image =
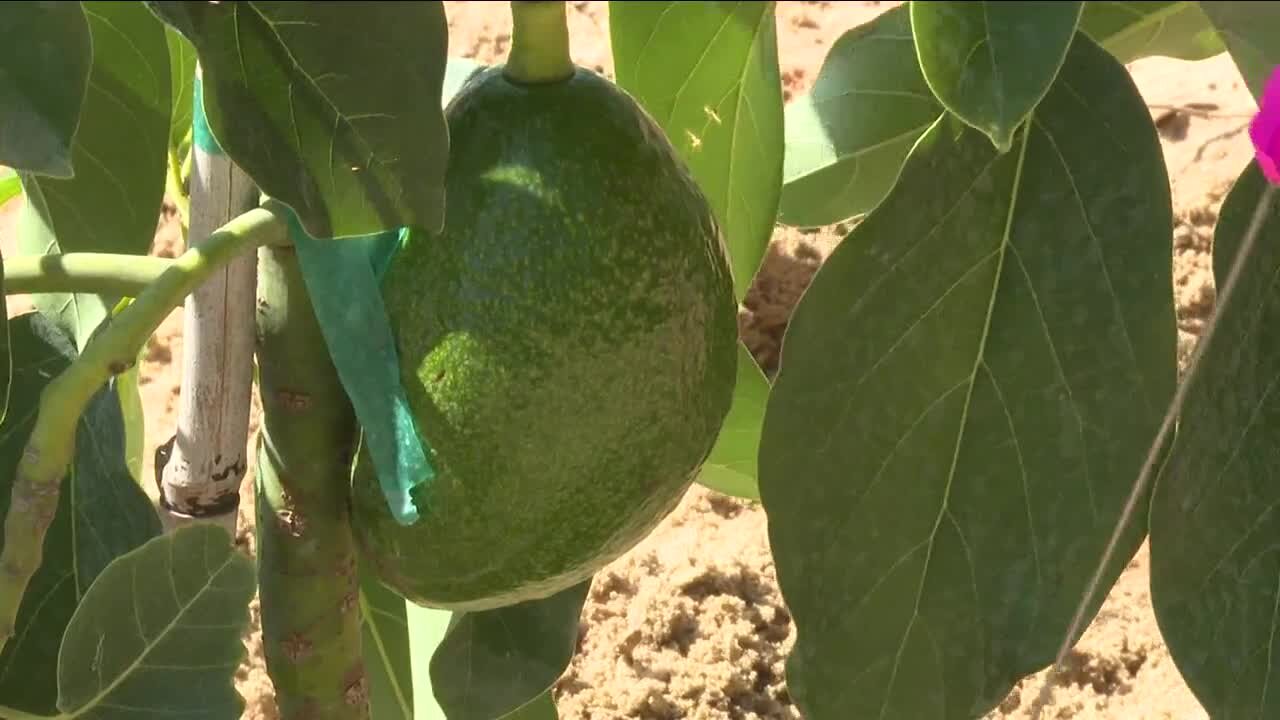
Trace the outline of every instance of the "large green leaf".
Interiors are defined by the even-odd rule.
[[[830,49],[811,92],[795,99],[786,107],[786,160],[779,218],[785,224],[804,227],[828,225],[868,212],[880,203],[897,178],[905,158],[920,135],[942,112],[921,72],[915,52],[907,6],[898,6],[845,33]],[[1169,55],[1187,60],[1214,55],[1221,46],[1196,3],[1132,3],[1088,2],[1080,26],[1124,63],[1151,55]]]
[[[163,535],[111,563],[88,591],[66,631],[58,666],[59,709],[65,716],[95,720],[134,720],[147,717],[173,717],[221,720],[240,717],[245,705],[232,680],[245,652],[240,636],[248,622],[248,604],[255,589],[253,562],[236,550],[226,530],[212,524],[195,524]]]
[[[913,143],[943,111],[925,82],[916,59],[907,7],[901,5],[842,35],[827,54],[810,93],[793,100],[786,108],[786,158],[779,220],[794,226],[817,226],[831,224],[871,210],[891,188]]]
[[[388,588],[362,567],[360,583],[363,647],[369,683],[369,697],[372,720],[414,720],[414,692],[411,662],[411,650],[406,600]]]
[[[613,2],[609,3],[609,25],[617,82],[643,105],[660,124],[710,201],[726,238],[738,298],[746,296],[774,228],[782,179],[784,124],[773,2]]]
[[[441,1],[413,3],[341,3],[249,2],[224,3],[150,2],[151,7],[192,41],[200,57],[205,113],[218,144],[268,194],[294,207],[308,233],[317,238],[358,236],[410,225],[434,231],[442,226],[448,136],[440,100],[446,60],[447,24]]]
[[[563,673],[576,649],[581,611],[590,585],[587,581],[544,599],[487,611],[455,614],[431,661],[430,670],[434,695],[450,720],[493,720],[519,709],[550,688]]]
[[[188,133],[192,131],[194,82],[197,62],[197,58],[194,46],[186,38],[171,27],[166,26],[165,31],[170,60],[171,101],[171,117],[168,142],[171,149],[178,153]]]
[[[1216,28],[1246,84],[1256,99],[1261,99],[1268,79],[1280,61],[1280,45],[1275,41],[1280,28],[1280,5],[1269,2],[1248,2],[1218,0],[1213,2],[1201,2],[1200,6]]]
[[[1222,52],[1225,47],[1197,2],[1105,2],[1091,1],[1085,3],[1079,26],[1081,30],[1099,42],[1122,62],[1127,63],[1148,56],[1163,56],[1192,61],[1205,59]]]
[[[737,381],[733,401],[716,443],[698,475],[698,483],[725,494],[758,501],[757,464],[761,429],[770,388],[769,383],[748,350],[739,342]]]
[[[92,40],[80,2],[21,2],[5,9],[0,15],[0,74],[0,163],[22,171],[68,179],[83,166],[73,158],[72,148],[88,83],[92,56]]]
[[[998,704],[1017,680],[1051,663],[1109,538],[1174,390],[1176,344],[1170,255],[1171,203],[1161,147],[1143,100],[1122,65],[1084,35],[1077,35],[1061,74],[1008,153],[998,154],[985,135],[946,115],[922,136],[889,196],[842,242],[818,272],[789,323],[783,363],[771,393],[761,442],[760,485],[780,586],[798,629],[788,668],[788,687],[808,718],[973,718]],[[1130,526],[1102,579],[1112,583],[1143,538],[1144,527]],[[1106,591],[1095,594],[1089,612],[1095,612]]]
[[[1040,101],[1054,81],[1076,30],[1083,2],[988,2],[910,2],[912,32],[924,78],[941,103],[965,122],[988,135],[1001,152],[1011,149],[1014,132]]]
[[[1280,687],[1280,648],[1273,642],[1280,625],[1280,556],[1275,551],[1280,538],[1280,488],[1274,480],[1280,472],[1280,458],[1275,441],[1280,415],[1280,297],[1275,286],[1280,273],[1280,206],[1273,204],[1228,304],[1216,315],[1217,328],[1186,398],[1173,448],[1155,487],[1150,516],[1152,600],[1162,635],[1181,674],[1211,717],[1268,719],[1280,715],[1280,695],[1268,692],[1273,681]],[[1255,165],[1250,164],[1224,201],[1214,237],[1214,275],[1222,288],[1267,183]]]
[[[108,563],[160,534],[161,525],[149,498],[134,481],[125,458],[125,431],[115,387],[108,385],[96,394],[78,422],[75,458],[61,488],[58,510],[44,541],[42,563],[29,585],[18,614],[16,634],[0,654],[0,703],[28,712],[53,713],[57,697],[56,674],[60,638],[86,592]],[[41,392],[76,356],[71,340],[40,313],[28,313],[8,321],[14,338],[13,414],[0,426],[0,513],[8,513],[14,472],[35,421]]]
[[[103,2],[84,5],[93,35],[93,68],[72,155],[77,174],[69,181],[26,174],[22,177],[27,200],[18,218],[18,246],[24,254],[84,251],[141,254],[149,252],[163,199],[170,109],[169,56],[162,24],[138,2]],[[36,308],[56,318],[81,346],[120,298],[91,295],[52,294],[35,296]]]

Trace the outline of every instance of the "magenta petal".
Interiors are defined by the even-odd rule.
[[[1250,124],[1250,136],[1254,146],[1258,163],[1268,181],[1280,186],[1280,65],[1273,70],[1264,91],[1259,110]]]

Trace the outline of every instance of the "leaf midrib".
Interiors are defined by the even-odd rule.
[[[981,336],[968,382],[969,386],[962,409],[951,462],[943,492],[943,497],[930,536],[911,617],[903,634],[885,690],[879,718],[883,720],[891,698],[901,660],[915,623],[920,614],[920,605],[923,595],[938,531],[944,518],[948,515],[949,499],[965,435],[969,411],[978,372],[985,362],[985,346],[988,338],[1001,279],[1004,261],[1008,253],[1012,228],[1016,212],[1024,164],[1029,143],[1030,127],[1024,127],[1012,187],[1012,194],[1000,243],[1000,249]]]

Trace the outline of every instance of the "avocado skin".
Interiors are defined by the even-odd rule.
[[[421,515],[416,524],[402,527],[390,514],[365,449],[358,454],[351,485],[352,525],[364,560],[384,583],[419,605],[455,610],[482,610],[543,598],[581,582],[640,542],[678,504],[714,445],[733,398],[737,359],[737,304],[724,240],[708,202],[660,128],[628,93],[583,67],[563,83],[523,86],[505,79],[498,65],[474,76],[446,108],[451,138],[444,231],[438,236],[417,233],[396,257],[382,285],[409,401],[438,476],[411,495]]]

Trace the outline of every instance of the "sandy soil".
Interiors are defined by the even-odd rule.
[[[617,718],[715,720],[800,717],[787,696],[783,667],[792,638],[790,619],[776,585],[766,538],[764,513],[757,507],[695,487],[666,522],[638,547],[598,574],[582,617],[580,651],[556,689],[560,712],[566,720]],[[1186,359],[1215,300],[1209,258],[1212,230],[1223,193],[1251,157],[1245,123],[1255,107],[1228,56],[1192,63],[1159,58],[1136,62],[1130,69],[1162,129],[1178,224],[1173,236],[1181,359]],[[1179,677],[1160,638],[1150,604],[1146,547],[1134,558],[1070,659],[1070,668],[1055,688],[1055,701],[1047,718],[1135,718],[1191,720],[1207,717]],[[740,319],[744,339],[767,371],[776,369],[778,344],[791,309],[818,266],[848,229],[837,227],[805,232],[779,228]],[[835,38],[896,4],[870,2],[780,2],[777,23],[786,97],[805,91]],[[147,417],[147,455],[172,432],[178,389],[182,338],[180,310],[167,319],[151,343],[141,370]],[[505,56],[511,35],[506,3],[448,2],[452,53],[491,62]],[[606,2],[571,2],[574,59],[580,64],[611,74]],[[246,635],[249,656],[236,681],[248,704],[242,720],[267,720],[277,718],[256,632]],[[1023,682],[990,718],[1020,719],[1044,680],[1039,674]],[[154,252],[171,257],[182,245],[171,213],[159,220]],[[245,551],[252,554],[250,479],[246,481],[239,537]],[[0,211],[0,247],[10,253],[15,203]],[[1191,102],[1212,110],[1170,111]],[[17,297],[10,314],[26,307]]]

